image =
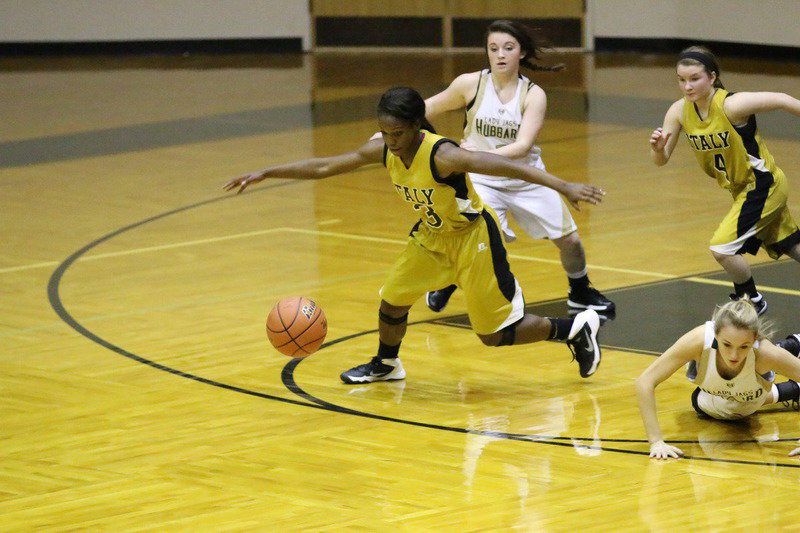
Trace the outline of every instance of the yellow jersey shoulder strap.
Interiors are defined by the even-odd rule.
[[[450,186],[454,189],[456,198],[465,200],[469,199],[469,189],[466,183],[466,172],[455,172],[445,177],[440,176],[435,163],[435,155],[439,148],[444,144],[452,144],[458,147],[456,142],[448,138],[442,137],[435,141],[430,152],[430,169],[433,179],[438,183]]]

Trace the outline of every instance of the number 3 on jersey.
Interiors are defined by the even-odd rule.
[[[418,204],[413,204],[416,210],[424,210],[423,213],[425,220],[424,220],[427,225],[433,228],[437,228],[441,226],[443,222],[439,215],[434,211],[432,207],[426,205]]]

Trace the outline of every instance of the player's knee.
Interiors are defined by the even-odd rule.
[[[709,249],[709,251],[716,261],[721,263],[722,262],[731,257],[733,257],[731,255],[723,254],[713,249]]]
[[[569,234],[559,238],[551,240],[558,248],[564,248],[569,249],[581,246],[581,241],[577,229]]]
[[[490,334],[486,335],[481,334],[477,334],[478,337],[484,345],[488,346],[493,347],[499,346],[502,336],[500,332]]]
[[[380,311],[384,314],[395,317],[398,317],[408,313],[410,306],[397,306],[390,304],[384,300],[382,300],[380,306]]]
[[[379,319],[383,322],[392,325],[399,325],[407,322],[409,306],[394,306],[382,300],[379,310]]]
[[[514,345],[517,323],[509,325],[494,333],[487,335],[478,334],[478,336],[484,345],[493,347]]]

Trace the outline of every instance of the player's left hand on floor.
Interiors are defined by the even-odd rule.
[[[678,458],[684,455],[683,451],[676,447],[668,444],[662,440],[651,444],[649,458],[660,459]]]

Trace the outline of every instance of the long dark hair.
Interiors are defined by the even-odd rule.
[[[706,72],[710,76],[713,71],[716,77],[712,87],[724,89],[724,86],[720,78],[720,69],[718,61],[715,55],[707,48],[703,46],[692,46],[682,50],[677,64],[685,66],[702,66]]]
[[[541,65],[532,61],[541,59],[538,55],[551,48],[550,44],[536,31],[518,22],[503,19],[496,20],[489,25],[484,36],[484,43],[485,47],[490,33],[505,33],[510,35],[518,41],[525,54],[520,61],[520,66],[533,70],[546,71],[559,71],[565,69],[564,63],[551,66]]]
[[[378,115],[386,115],[417,125],[422,129],[435,133],[435,129],[425,117],[426,106],[424,100],[418,92],[412,88],[403,86],[398,86],[390,89],[383,93],[377,107],[377,111]]]

